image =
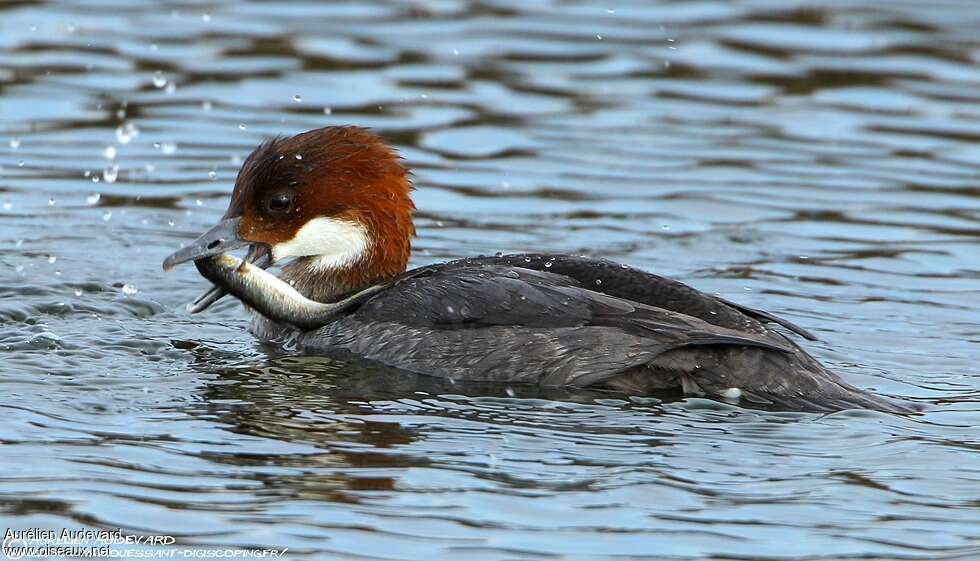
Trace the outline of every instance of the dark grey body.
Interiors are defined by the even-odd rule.
[[[776,323],[808,339],[811,334],[779,318],[698,291],[682,283],[604,260],[560,255],[518,255],[460,260],[416,269],[319,329],[303,331],[276,324],[256,313],[252,330],[261,340],[285,340],[303,350],[357,356],[402,370],[460,380],[538,384],[548,386],[601,387],[642,394],[676,388],[688,393],[718,397],[737,387],[745,400],[802,410],[831,411],[856,407],[906,413],[914,409],[873,395],[845,383],[769,324]]]

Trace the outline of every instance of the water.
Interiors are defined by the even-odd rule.
[[[980,557],[980,155],[980,16],[972,0],[913,2],[743,0],[738,2],[434,2],[354,4],[101,2],[13,3],[0,7],[0,275],[0,526],[118,528],[130,534],[172,534],[183,547],[289,547],[288,556],[339,559],[588,559],[654,556],[675,559],[963,559]],[[182,309],[205,285],[190,267],[162,274],[160,261],[220,218],[238,166],[253,146],[268,136],[346,122],[374,127],[398,146],[416,173],[419,234],[413,264],[499,251],[557,251],[605,256],[684,280],[702,289],[779,313],[822,337],[807,348],[856,385],[925,403],[931,411],[914,419],[861,411],[826,415],[765,412],[696,399],[664,403],[614,394],[453,385],[425,379],[397,379],[323,359],[284,356],[251,340],[241,308],[231,300],[193,317]]]

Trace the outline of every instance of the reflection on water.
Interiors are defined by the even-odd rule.
[[[181,544],[281,547],[312,558],[391,559],[603,558],[967,559],[979,555],[980,293],[980,16],[973,2],[781,2],[448,2],[407,3],[187,2],[7,3],[0,11],[0,406],[0,518],[12,527],[97,527],[176,536]],[[673,276],[744,303],[776,311],[822,336],[809,349],[857,385],[933,405],[928,414],[913,419],[858,411],[823,416],[750,410],[698,399],[632,399],[619,394],[463,385],[361,369],[320,358],[285,356],[251,341],[240,306],[229,301],[198,317],[181,309],[204,286],[191,268],[160,274],[160,259],[220,217],[240,161],[261,138],[347,122],[374,127],[398,146],[416,173],[419,232],[414,264],[496,251],[561,251],[605,256]]]

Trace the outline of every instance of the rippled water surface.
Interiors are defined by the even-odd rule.
[[[194,546],[288,547],[290,556],[323,559],[619,559],[652,556],[674,559],[980,559],[980,11],[973,0],[605,2],[434,1],[316,5],[298,2],[95,2],[11,2],[0,12],[0,526],[119,528],[133,534],[167,534]],[[264,137],[346,122],[373,127],[397,145],[416,174],[419,233],[413,264],[499,251],[558,251],[612,257],[781,314],[821,336],[807,348],[856,385],[927,404],[928,414],[910,418],[867,412],[820,415],[759,411],[698,399],[668,402],[605,393],[466,386],[387,376],[319,358],[287,356],[252,341],[241,306],[230,300],[197,317],[182,308],[205,286],[191,266],[163,275],[160,260],[219,219],[241,159]]]

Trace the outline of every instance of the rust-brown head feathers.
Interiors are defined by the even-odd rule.
[[[357,127],[324,127],[286,138],[276,138],[262,144],[248,157],[239,173],[226,217],[242,216],[238,234],[249,242],[266,244],[272,248],[274,257],[321,257],[320,266],[348,270],[352,282],[368,282],[398,274],[406,268],[415,231],[412,219],[411,183],[408,170],[402,165],[396,152],[369,130]]]

